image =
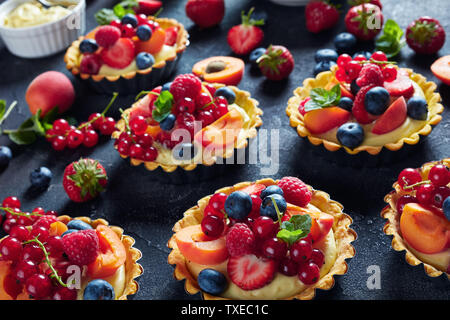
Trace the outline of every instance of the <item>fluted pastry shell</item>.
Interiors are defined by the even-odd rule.
[[[303,290],[295,295],[283,300],[291,300],[295,299],[306,300],[310,300],[314,298],[316,289],[329,290],[334,286],[334,275],[344,275],[348,271],[348,266],[345,260],[351,258],[355,255],[355,249],[351,244],[357,237],[356,232],[350,228],[352,221],[351,217],[342,212],[343,206],[339,203],[330,199],[329,195],[323,191],[313,190],[313,195],[310,203],[334,217],[333,229],[337,248],[337,256],[335,261],[329,272],[322,277],[314,285],[308,286]],[[178,248],[174,234],[168,242],[168,247],[172,250],[168,257],[168,264],[175,265],[174,276],[178,280],[185,280],[185,290],[190,294],[195,294],[201,291],[196,279],[190,272],[186,264],[186,260]],[[184,213],[184,217],[175,224],[173,228],[174,233],[186,227],[193,225],[200,224],[203,217],[203,211],[212,195],[209,195],[199,200],[197,205],[191,208]],[[227,187],[217,190],[216,193],[221,192],[229,194],[235,191],[246,187],[254,183],[263,184],[267,186],[276,184],[278,182],[272,179],[264,179],[253,182],[241,182],[231,187]],[[203,298],[207,300],[227,300],[226,298],[215,296],[202,292]]]

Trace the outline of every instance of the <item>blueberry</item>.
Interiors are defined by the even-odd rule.
[[[83,298],[85,300],[114,300],[115,296],[114,288],[113,288],[111,284],[106,281],[102,279],[96,279],[88,283],[84,291]]]
[[[450,222],[450,196],[446,198],[443,203],[443,210],[445,215],[448,221],[449,220]]]
[[[77,219],[70,220],[67,224],[68,229],[80,230],[84,230],[93,229],[91,225],[89,225],[89,224]]]
[[[249,194],[241,191],[235,191],[228,196],[225,202],[225,210],[229,217],[238,220],[242,220],[246,218],[252,209],[252,200]]]
[[[171,86],[172,82],[168,82],[164,84],[161,89],[161,92],[165,91],[169,91]]]
[[[225,86],[226,87],[222,87],[216,90],[214,95],[215,97],[222,96],[226,98],[227,100],[229,105],[234,103],[236,99],[236,95],[234,91],[230,88]]]
[[[351,90],[352,94],[356,96],[357,93],[359,92],[360,88],[357,84],[356,81],[356,79],[352,81],[351,84]]]
[[[357,123],[353,122],[349,122],[340,126],[337,132],[337,139],[342,145],[352,149],[358,147],[363,142],[364,138],[364,131],[361,125]]]
[[[315,52],[315,60],[317,63],[321,62],[325,62],[332,61],[336,62],[338,58],[338,54],[335,50],[331,49],[321,49]]]
[[[383,87],[377,87],[373,88],[369,90],[364,98],[364,102],[365,108],[367,112],[373,115],[381,115],[386,111],[389,106],[390,100],[390,95],[388,91]]]
[[[61,237],[65,237],[64,236],[73,232],[76,232],[80,230],[72,229],[68,229],[68,230],[64,232],[61,236]]]
[[[357,40],[355,36],[353,34],[346,32],[345,32],[338,34],[334,39],[334,44],[338,52],[339,51],[351,52],[356,44]]]
[[[260,196],[262,200],[263,199],[268,196],[274,194],[278,194],[282,196],[284,196],[284,192],[283,191],[279,186],[275,185],[272,185],[267,187],[261,192]]]
[[[353,100],[351,98],[347,97],[341,97],[338,106],[341,108],[350,112],[352,111],[353,104]]]
[[[408,100],[407,105],[407,112],[408,116],[414,119],[419,120],[426,120],[428,116],[428,107],[427,102],[424,98],[416,96],[414,96]]]
[[[176,117],[174,114],[169,114],[165,119],[160,122],[160,128],[165,131],[169,131],[173,128],[175,123]]]
[[[136,32],[137,37],[142,41],[146,41],[150,39],[152,35],[152,31],[150,27],[147,25],[141,25],[137,27]]]
[[[280,215],[283,215],[287,208],[287,204],[286,201],[282,195],[278,194],[271,194],[264,198],[261,205],[260,210],[260,215],[269,217],[273,220],[277,222],[278,218],[277,212],[273,203],[272,199],[274,199],[278,209],[280,213]]]
[[[136,64],[137,66],[140,70],[149,68],[153,65],[155,61],[153,56],[150,53],[146,52],[140,52],[136,57]]]
[[[353,56],[352,55],[353,59],[357,56],[360,55],[364,56],[368,61],[371,57],[372,53],[368,51],[360,51],[356,52]]]
[[[48,168],[44,167],[41,167],[36,169],[30,173],[30,181],[33,188],[40,189],[47,189],[50,184],[50,182],[52,178],[52,173]]]
[[[133,26],[134,28],[137,27],[138,23],[136,16],[133,14],[132,14],[129,13],[122,17],[121,22],[124,25],[129,24]]]
[[[179,144],[173,148],[173,155],[176,160],[189,160],[195,157],[196,153],[197,153],[197,149],[194,144],[190,143],[181,143],[183,144]]]
[[[314,68],[314,75],[316,76],[321,72],[328,71],[330,70],[332,66],[336,65],[337,64],[333,61],[321,61],[316,64]]]
[[[266,52],[266,48],[265,48],[259,47],[261,48],[257,48],[252,51],[249,56],[249,62],[254,65],[258,64],[257,63],[256,61]]]
[[[220,272],[213,269],[203,269],[198,276],[198,283],[202,291],[214,295],[218,295],[224,292],[228,284],[226,277]]]
[[[98,45],[94,39],[85,39],[80,43],[79,48],[79,50],[83,53],[92,53],[98,50],[99,46]]]
[[[7,166],[12,158],[12,153],[9,147],[4,146],[0,146],[0,168],[3,168]]]

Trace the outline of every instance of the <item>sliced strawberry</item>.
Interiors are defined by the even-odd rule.
[[[178,34],[178,28],[176,27],[170,27],[166,29],[165,30],[165,44],[169,46],[173,46],[176,43]]]
[[[135,48],[134,44],[132,40],[128,38],[120,38],[115,44],[108,48],[103,48],[100,54],[104,63],[113,68],[122,69],[126,67],[134,60],[135,56]]]
[[[261,259],[252,254],[235,257],[230,257],[227,267],[228,274],[232,282],[240,288],[244,290],[254,290],[263,287],[273,280],[276,270],[276,262],[273,260]]]
[[[227,37],[227,41],[233,52],[240,55],[245,55],[250,53],[254,49],[260,45],[264,37],[264,32],[257,26],[263,25],[265,20],[255,20],[250,18],[253,12],[254,8],[252,8],[247,15],[244,13],[242,13],[242,24],[232,27],[229,31]]]
[[[152,15],[156,13],[162,6],[162,2],[161,1],[153,0],[139,0],[138,2],[139,6],[134,10],[138,14]]]
[[[435,61],[431,66],[431,70],[435,76],[447,85],[450,85],[450,55],[448,55],[440,58]]]
[[[406,98],[410,98],[414,93],[414,89],[412,81],[409,77],[409,73],[404,69],[399,69],[398,71],[396,80],[389,82],[384,82],[383,86],[387,89],[391,96],[397,97],[402,96]]]
[[[245,192],[250,195],[258,195],[258,197],[261,193],[266,187],[265,185],[261,184],[253,184],[245,188],[240,190],[240,191]]]
[[[368,113],[365,108],[364,99],[368,91],[374,87],[374,85],[367,85],[369,86],[362,87],[355,97],[354,104],[352,109],[352,113],[359,123],[363,124],[367,124],[372,122],[372,121],[376,119],[377,118],[373,116]]]
[[[353,100],[354,100],[355,97],[354,96],[343,84],[340,84],[341,94],[342,97],[347,97]]]
[[[377,134],[384,134],[390,132],[394,130],[403,124],[407,117],[407,107],[405,99],[402,95],[401,97],[394,101],[391,105],[380,118],[376,121],[374,126],[372,129],[372,133]]]

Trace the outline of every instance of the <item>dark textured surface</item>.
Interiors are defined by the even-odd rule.
[[[354,218],[353,227],[360,236],[354,244],[358,254],[349,262],[349,272],[344,276],[339,277],[332,291],[318,293],[318,299],[450,299],[450,282],[444,277],[428,278],[421,267],[410,267],[404,260],[404,254],[393,251],[390,246],[390,239],[382,233],[383,222],[379,214],[384,205],[383,198],[389,191],[400,170],[405,167],[417,167],[425,162],[450,156],[449,135],[450,122],[449,118],[450,88],[440,85],[438,89],[446,106],[442,121],[423,144],[417,147],[414,154],[392,164],[378,167],[355,168],[336,164],[312,152],[308,144],[303,142],[289,125],[285,110],[287,101],[295,87],[312,74],[314,53],[317,49],[332,46],[333,35],[344,30],[343,21],[332,31],[313,36],[305,30],[304,9],[277,6],[267,1],[247,1],[227,0],[227,14],[220,27],[199,31],[184,14],[184,1],[166,1],[162,16],[177,18],[189,29],[191,43],[178,67],[178,73],[187,73],[196,60],[210,56],[231,54],[226,42],[226,30],[239,22],[239,12],[253,5],[268,15],[265,44],[275,43],[287,46],[292,52],[296,61],[295,70],[287,81],[273,83],[251,71],[249,64],[240,87],[251,92],[264,111],[263,129],[280,129],[280,167],[276,178],[288,175],[298,176],[312,186],[330,193],[332,198],[344,204],[345,211]],[[154,181],[143,167],[132,167],[113,150],[111,141],[103,139],[95,149],[80,148],[75,151],[54,152],[46,141],[41,140],[32,146],[20,147],[11,144],[7,137],[0,137],[0,144],[11,146],[15,157],[10,165],[0,176],[0,198],[16,194],[21,200],[26,211],[38,206],[74,216],[86,215],[96,218],[105,218],[112,224],[121,226],[136,239],[136,246],[144,253],[141,262],[146,271],[139,281],[141,287],[135,299],[199,299],[200,295],[190,296],[184,292],[183,283],[172,278],[173,267],[167,264],[168,249],[165,244],[172,234],[171,228],[185,210],[194,205],[198,199],[221,187],[248,180],[262,178],[259,165],[246,165],[212,181],[182,186],[167,185]],[[12,129],[30,115],[24,97],[27,85],[37,75],[48,70],[66,71],[62,53],[45,59],[25,60],[13,56],[0,44],[0,99],[19,100],[19,105],[4,126]],[[100,160],[107,170],[110,180],[107,190],[102,196],[89,203],[77,204],[69,201],[62,187],[62,174],[66,165],[82,156],[87,156]],[[404,28],[412,20],[423,14],[438,18],[450,35],[448,15],[450,2],[438,0],[430,1],[385,1],[383,12],[387,18],[393,18]],[[81,121],[86,120],[90,113],[102,111],[109,98],[92,92],[84,85],[75,80],[78,99],[69,114]],[[49,167],[55,174],[48,192],[36,194],[29,190],[29,172],[42,165]],[[436,57],[416,57],[409,48],[404,48],[398,64],[407,66],[433,80],[429,67]],[[366,286],[368,275],[366,271],[369,265],[378,265],[381,269],[381,290],[369,290]],[[88,1],[88,30],[95,26],[93,15],[96,10],[114,1]],[[120,96],[111,115],[118,119],[118,108],[130,106],[133,96]],[[450,40],[439,54],[450,54]]]

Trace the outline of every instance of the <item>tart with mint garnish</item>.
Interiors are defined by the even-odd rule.
[[[119,19],[113,20],[106,25],[99,26],[86,35],[73,42],[67,51],[65,57],[66,66],[74,75],[78,75],[83,80],[88,80],[90,84],[102,91],[137,92],[145,89],[144,85],[152,84],[156,85],[162,82],[174,69],[180,57],[188,44],[188,34],[182,24],[173,19],[161,18],[140,14],[126,13]]]
[[[4,230],[8,235],[0,240],[0,300],[126,300],[127,296],[135,294],[139,288],[135,279],[142,274],[143,269],[137,262],[141,257],[141,252],[133,247],[134,239],[124,234],[121,228],[108,225],[108,222],[102,219],[92,220],[87,217],[71,218],[65,215],[59,217],[55,211],[46,211],[38,206],[31,213],[22,211],[20,201],[15,197],[4,198],[1,209],[5,212]]]
[[[321,72],[314,78],[305,79],[302,87],[297,88],[289,101],[286,111],[290,119],[290,125],[295,128],[301,137],[307,137],[310,142],[315,145],[323,144],[327,150],[334,151],[344,148],[346,152],[353,155],[363,151],[375,156],[385,148],[395,152],[406,144],[413,145],[418,143],[421,135],[425,136],[431,133],[432,125],[436,125],[441,121],[443,109],[440,96],[436,91],[436,83],[428,82],[423,76],[405,68],[400,68],[388,60],[383,52],[378,51],[372,54],[369,60],[365,55],[358,55],[353,58],[346,54],[340,55],[335,66],[329,71]]]
[[[167,244],[172,249],[167,262],[175,266],[174,277],[179,280],[186,280],[185,285],[186,291],[191,294],[201,291],[205,299],[313,299],[317,288],[325,290],[331,289],[334,284],[334,275],[341,275],[347,273],[347,264],[345,260],[354,256],[355,251],[351,244],[356,238],[356,233],[349,227],[353,220],[342,211],[342,205],[330,199],[329,195],[321,191],[314,190],[296,177],[285,177],[280,180],[265,179],[254,182],[244,182],[217,190],[215,194],[200,199],[197,205],[185,212],[183,218],[176,223],[173,229],[174,234]]]
[[[256,136],[258,127],[262,124],[261,118],[262,110],[257,107],[258,102],[250,97],[248,92],[240,90],[236,87],[203,82],[192,74],[183,74],[176,77],[173,81],[148,91],[142,92],[138,97],[144,96],[136,102],[133,106],[122,113],[122,118],[117,124],[117,131],[112,134],[115,139],[115,147],[121,156],[130,158],[132,165],[138,165],[144,163],[146,168],[152,171],[160,167],[165,172],[172,172],[179,167],[186,171],[193,171],[199,164],[210,166],[216,163],[218,158],[226,159],[234,155],[235,149],[244,149],[248,143],[248,139]]]
[[[381,216],[388,220],[384,228],[385,234],[393,236],[392,243],[392,248],[397,251],[406,251],[405,258],[408,264],[415,266],[423,263],[426,274],[432,277],[437,277],[445,273],[450,280],[450,157],[439,161],[425,163],[420,169],[408,168],[402,170],[393,186],[395,190],[388,194],[384,199],[389,205],[383,209]]]

